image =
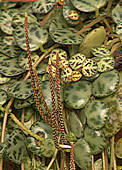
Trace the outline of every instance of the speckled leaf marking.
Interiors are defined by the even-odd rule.
[[[18,61],[18,65],[22,68],[26,69],[24,70],[29,70],[28,57],[28,56],[27,52],[23,51],[22,53],[21,51],[21,55],[19,57],[17,61]],[[32,52],[31,56],[32,62],[32,67],[34,65],[39,58],[39,54],[38,56],[35,52]]]
[[[17,57],[21,54],[22,51],[21,50],[15,43],[14,39],[12,36],[9,40],[9,37],[7,38],[8,37],[4,37],[7,39],[7,43],[5,39],[1,40],[0,43],[0,52],[6,55],[7,56],[12,58]]]
[[[74,70],[78,70],[82,68],[83,62],[85,61],[86,57],[82,54],[80,53],[78,53],[76,54],[70,58],[69,63],[70,67]]]
[[[118,158],[122,159],[122,138],[120,138],[117,142],[115,148],[115,153]]]
[[[39,25],[35,23],[31,23],[31,25],[30,23],[28,27],[29,41],[30,51],[34,51],[38,49],[39,49],[40,45],[45,44],[47,42],[48,38],[48,33],[47,29],[42,27]],[[15,39],[17,42],[17,43],[20,47],[21,48],[26,51],[27,51],[26,45],[26,41],[25,34],[24,25],[19,25],[19,27],[18,25],[14,31],[14,35]]]
[[[26,71],[22,68],[20,68],[17,62],[17,59],[15,58],[11,59],[4,55],[0,54],[0,56],[4,56],[1,58],[0,59],[0,73],[4,75],[9,77],[14,76],[20,75],[21,74],[25,72]]]
[[[84,76],[89,77],[94,76],[97,72],[98,67],[96,62],[95,61],[91,59],[88,59],[84,61],[82,65],[83,69],[82,67],[82,72]]]
[[[89,145],[90,146],[91,154],[94,155],[98,154],[98,153],[102,152],[106,145],[106,140],[104,134],[100,131],[96,131],[88,127],[86,127],[84,131],[84,138]]]
[[[64,59],[65,60],[61,60],[60,63],[60,67],[61,69],[65,69],[65,68],[69,67],[69,63],[68,60]]]
[[[7,99],[7,95],[5,91],[1,89],[0,90],[0,105],[2,105],[6,103]]]
[[[76,10],[72,10],[68,13],[70,14],[68,15],[70,19],[74,20],[78,20],[79,19],[79,15],[77,11]]]
[[[64,100],[66,104],[67,107],[74,109],[79,109],[83,108],[88,101],[91,95],[91,83],[87,81],[82,80],[78,80],[80,81],[70,83],[64,90]]]
[[[78,138],[84,137],[83,136],[83,125],[80,120],[76,113],[72,111],[73,112],[70,112],[68,120],[68,126],[71,132]]]
[[[36,122],[32,125],[30,129],[34,132],[34,133],[39,135],[40,134],[42,135],[44,139],[50,139],[48,138],[52,139],[53,137],[52,128],[46,123],[40,122],[42,121],[38,121]],[[28,136],[27,139],[27,146],[28,150],[29,150],[35,154],[39,156],[42,156],[41,147],[42,149],[41,142],[39,144],[38,141],[36,139],[30,136]],[[48,147],[47,148],[48,150]]]
[[[110,52],[107,48],[103,47],[95,47],[91,49],[91,51],[94,56],[101,57],[105,57],[110,55]]]
[[[10,160],[15,163],[20,164],[22,163],[27,155],[26,144],[26,139],[22,132],[18,130],[14,130],[10,135],[8,140],[7,142],[9,143],[7,148],[5,152],[6,152],[6,154],[9,159]]]
[[[56,0],[38,0],[34,2],[33,1],[32,9],[34,13],[38,13],[42,14],[43,13],[47,13],[52,9],[55,4],[56,6]]]
[[[70,67],[66,67],[68,68],[63,69],[61,73],[61,79],[66,83],[68,83],[72,81],[72,69]]]
[[[79,14],[77,10],[76,12],[76,10],[73,6],[70,1],[66,1],[65,5],[63,5],[63,15],[66,20],[69,24],[76,25],[80,22],[78,20],[79,18]]]
[[[76,71],[72,71],[72,81],[75,81],[73,82],[78,81],[81,79],[82,75],[80,72]]]
[[[102,7],[106,4],[106,0],[96,0],[98,1],[94,0],[71,0],[72,3],[78,10],[86,12],[91,12],[96,10],[97,7],[98,9]]]
[[[12,26],[15,28],[19,25],[23,25],[24,24],[25,16],[24,14],[17,14],[19,15],[14,15],[13,18],[12,22]],[[28,14],[28,24],[32,23],[36,23],[37,22],[37,18],[33,15],[32,14]]]
[[[11,78],[3,76],[4,75],[0,74],[0,84],[3,84],[8,82]]]
[[[17,10],[15,9],[7,9],[9,10],[2,11],[0,17],[0,26],[1,30],[7,34],[12,35],[13,29],[12,24],[12,20],[14,15],[17,15]]]
[[[98,69],[99,72],[104,72],[114,69],[115,62],[113,57],[103,57],[98,60],[100,61],[97,61]]]
[[[61,44],[65,44],[69,45],[74,44],[80,44],[82,41],[82,37],[75,32],[68,28],[67,29],[63,29],[59,28],[60,29],[54,30],[54,31],[50,33],[51,37],[53,40],[54,41],[57,43]]]
[[[103,73],[95,80],[94,79],[93,86],[93,95],[96,97],[103,97],[108,96],[112,94],[118,89],[119,83],[119,78],[120,80],[119,76],[118,71],[114,69],[114,70]]]
[[[65,51],[61,49],[55,49],[50,53],[49,57],[50,55],[51,63],[55,65],[56,65],[56,57],[58,52],[59,56],[59,68],[61,64],[60,62],[63,60],[66,60],[67,59],[67,55],[66,51]]]
[[[120,36],[121,42],[122,40],[122,22],[118,23],[116,29],[116,33]]]
[[[32,91],[31,83],[30,80],[25,80],[21,81],[18,81],[9,87],[8,92],[7,90],[8,95],[9,95],[18,99],[26,99],[31,96],[33,92]]]
[[[14,105],[15,109],[21,109],[27,107],[31,105],[35,102],[34,99],[33,95],[32,97],[31,95],[30,97],[24,100],[18,99],[17,98],[14,102]]]
[[[48,138],[43,141],[42,142],[40,146],[40,148],[42,156],[46,157],[50,157],[54,155],[55,147],[53,140],[54,139],[50,139]]]
[[[91,153],[90,148],[87,142],[83,139],[79,139],[75,144],[74,149],[74,158],[75,162],[80,168],[85,170],[89,168],[91,165],[92,156]]]
[[[88,103],[85,107],[85,110],[84,111],[87,118],[87,122],[89,126],[90,127],[97,130],[101,128],[105,125],[105,122],[108,116],[108,113],[109,109],[105,103],[101,101],[96,99],[97,100],[89,101]]]
[[[117,24],[120,23],[122,18],[121,17],[122,5],[121,7],[118,3],[113,9],[111,15],[112,18]]]

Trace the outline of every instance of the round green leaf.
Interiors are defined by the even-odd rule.
[[[83,135],[83,126],[80,120],[76,114],[75,112],[70,112],[68,124],[71,131],[71,132],[75,133],[74,134],[77,138],[81,138]]]
[[[36,122],[32,125],[30,129],[36,134],[39,135],[39,134],[43,136],[44,139],[48,139],[46,138],[50,139],[48,138],[52,139],[53,135],[52,128],[46,123],[40,122],[42,121],[38,121]],[[35,154],[39,156],[42,156],[42,151],[44,154],[44,152],[46,148],[44,148],[44,151],[42,147],[43,146],[47,143],[44,144],[43,142],[43,145],[40,144],[42,143],[38,143],[38,141],[34,138],[30,136],[28,136],[27,139],[27,146],[28,150],[29,150]],[[46,147],[47,147],[47,151],[49,149],[47,145]],[[52,145],[52,142],[51,143]]]
[[[117,4],[112,11],[112,14],[111,15],[113,19],[117,24],[121,22],[122,20],[121,12],[122,10],[122,6],[121,6],[118,4]]]
[[[94,56],[101,57],[105,57],[110,55],[110,52],[107,48],[103,47],[95,47],[91,49],[91,51]]]
[[[13,18],[12,22],[12,26],[15,28],[19,25],[23,25],[25,21],[25,15],[23,14],[17,14],[19,15],[14,15]],[[28,24],[32,23],[36,23],[37,22],[37,18],[33,15],[32,14],[28,14]]]
[[[53,7],[56,3],[56,0],[38,0],[34,2],[33,1],[32,9],[34,13],[40,13],[40,14],[44,13],[48,13]]]
[[[104,133],[99,132],[101,131],[96,131],[88,127],[86,127],[84,131],[84,137],[87,143],[88,143],[92,154],[94,155],[99,153],[102,152],[106,145],[106,140],[103,134]]]
[[[82,37],[72,30],[68,28],[67,29],[63,29],[62,28],[54,30],[52,30],[54,31],[50,33],[51,37],[53,40],[54,41],[57,43],[62,44],[69,45],[76,44],[80,44],[82,41]]]
[[[34,102],[34,98],[35,97],[31,96],[30,97],[24,100],[20,99],[16,99],[14,102],[14,107],[17,109],[21,109],[25,107],[27,107],[33,104],[35,101]]]
[[[15,42],[14,37],[12,36],[5,36],[4,39],[3,38],[0,42],[0,52],[6,55],[7,56],[12,58],[17,57],[21,54],[22,51],[21,50]]]
[[[30,51],[34,51],[40,48],[41,45],[46,43],[48,39],[48,34],[47,29],[46,29],[35,23],[32,23],[28,25],[28,31],[29,41]],[[19,25],[19,27],[18,25],[14,31],[14,35],[15,39],[17,42],[17,43],[20,47],[21,48],[24,50],[27,50],[26,45],[25,30],[24,25]]]
[[[112,94],[117,90],[119,83],[119,76],[118,71],[114,69],[114,70],[103,73],[93,82],[93,95],[96,97],[103,97],[108,96]]]
[[[1,89],[0,90],[0,105],[2,105],[6,103],[7,99],[7,95],[5,91]]]
[[[16,76],[21,74],[25,72],[26,71],[22,68],[20,68],[17,62],[17,59],[15,58],[9,58],[6,56],[2,54],[0,54],[0,58],[1,56],[0,61],[0,73],[4,75],[9,77],[10,76]]]
[[[28,55],[26,51],[21,52],[21,55],[19,56],[17,62],[18,60],[18,65],[22,68],[26,69],[24,70],[29,70],[28,57]],[[39,54],[38,56],[35,52],[32,52],[31,57],[32,63],[32,67],[34,65],[39,58]]]
[[[17,10],[15,9],[7,9],[9,10],[5,10],[1,12],[0,19],[0,26],[1,30],[7,34],[12,35],[13,29],[12,24],[12,20],[14,15],[17,15]]]
[[[0,75],[0,84],[3,84],[9,81],[11,79],[8,77],[6,77],[1,74]]]
[[[122,138],[120,138],[117,142],[115,148],[115,153],[118,158],[122,159]]]
[[[91,165],[91,161],[92,157],[90,149],[88,144],[85,140],[81,139],[80,139],[75,143],[74,150],[74,159],[76,164],[81,168],[85,170],[87,170]]]
[[[90,127],[97,130],[102,128],[105,124],[105,122],[108,116],[108,113],[109,109],[104,102],[99,101],[101,100],[95,99],[97,100],[89,101],[85,107],[84,111],[87,118],[87,122],[89,126]]]
[[[74,109],[79,109],[83,108],[88,101],[91,95],[91,84],[90,82],[81,80],[81,81],[70,83],[64,90],[64,100],[67,106]]]
[[[71,1],[76,8],[81,11],[87,12],[91,12],[96,10],[97,9],[101,8],[102,7],[106,4],[106,0],[84,0],[86,1],[82,0],[71,0]]]
[[[118,23],[116,29],[116,33],[120,36],[121,42],[122,40],[122,22]]]
[[[7,148],[5,152],[6,152],[7,157],[13,162],[17,164],[21,164],[23,162],[27,155],[26,144],[26,139],[22,132],[18,130],[14,130],[10,135],[8,140],[7,142],[9,143]]]
[[[31,82],[28,78],[28,80],[24,80],[15,82],[15,83],[10,86],[7,92],[8,94],[9,95],[18,99],[26,99],[32,95],[32,89]]]
[[[63,4],[63,15],[66,20],[69,24],[76,25],[79,23],[79,20],[78,20],[80,16],[78,12],[73,6],[70,1],[66,1],[65,4],[64,6]]]

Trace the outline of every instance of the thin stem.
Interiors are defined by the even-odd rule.
[[[96,8],[95,13],[97,19],[99,16],[99,8]]]
[[[56,78],[55,76],[56,80],[56,88],[57,102],[57,119],[59,124],[59,128],[61,136],[61,140],[65,145],[67,143],[66,139],[64,133],[65,135],[64,125],[62,113],[61,101],[60,96],[60,86],[59,71],[59,53],[57,53],[56,58]]]
[[[107,16],[108,16],[113,2],[113,0],[109,0],[108,3],[107,7],[105,11]]]
[[[41,52],[46,52],[46,51],[43,46],[43,44],[41,44],[40,47]]]
[[[112,169],[114,166],[114,155],[115,157],[114,152],[114,136],[112,136],[111,151],[111,157],[110,162],[110,166],[109,170],[113,170]]]
[[[42,138],[36,134],[31,131],[32,130],[27,129],[27,127],[25,127],[25,125],[19,121],[13,113],[11,113],[10,116],[15,123],[23,130],[30,135],[38,140],[42,141],[45,139],[43,138]]]
[[[103,170],[108,170],[106,169],[105,156],[105,152],[103,150],[102,155],[103,166]]]
[[[91,27],[97,23],[98,23],[106,17],[100,17],[102,16],[99,17],[86,26],[83,28],[78,32],[77,32],[79,35],[86,31],[87,31],[87,29]]]
[[[70,157],[70,164],[71,170],[75,170],[75,166],[74,155],[74,143],[71,142],[71,146]]]
[[[27,12],[25,12],[25,13],[25,31],[26,43],[28,55],[28,59],[29,67],[31,78],[31,83],[34,95],[34,100],[35,98],[36,105],[38,109],[40,114],[45,121],[45,122],[49,123],[49,121],[47,117],[44,113],[39,101],[38,95],[37,95],[35,83],[34,78],[34,73],[32,67],[31,53],[29,45],[28,29]]]
[[[92,155],[92,170],[95,170],[94,165],[94,155]]]
[[[1,139],[1,143],[5,142],[4,141],[5,132],[7,120],[8,117],[9,109],[11,106],[14,100],[14,98],[10,98],[12,99],[8,102],[7,108],[6,106],[5,113],[3,123],[2,132]],[[0,163],[0,170],[2,170],[3,166],[3,159],[1,156]],[[3,107],[2,109],[4,110]]]
[[[65,154],[63,150],[61,153],[61,161],[60,170],[64,170],[64,166],[65,158]]]
[[[108,30],[112,35],[113,33],[112,29],[107,19],[105,17],[103,20]]]
[[[34,68],[34,73],[37,85],[41,99],[43,105],[45,109],[47,114],[48,114],[49,118],[49,123],[51,126],[51,114],[48,107],[44,98],[44,96],[42,92],[42,89],[41,89],[38,77],[36,70]]]
[[[55,149],[55,152],[48,166],[46,170],[49,170],[51,167],[57,156],[58,150],[59,149]]]
[[[48,49],[36,62],[33,66],[33,69],[35,69],[44,58],[54,49],[60,46],[58,45],[60,44],[55,44],[55,45]],[[30,73],[29,71],[24,79],[25,80],[26,80],[30,77]]]
[[[54,87],[53,83],[52,70],[51,63],[49,63],[48,67],[49,65],[49,79],[50,77],[49,81],[50,79],[51,91],[52,105],[52,112],[53,110],[51,118],[52,122],[53,134],[54,141],[56,148],[60,149],[59,148],[58,142],[59,130],[57,125],[57,121],[56,108],[55,100]]]

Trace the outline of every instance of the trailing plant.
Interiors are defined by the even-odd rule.
[[[38,0],[31,3],[14,3],[8,2],[0,4],[0,78],[0,135],[1,139],[0,150],[0,169],[9,170],[10,168],[22,170],[60,170],[77,170],[81,169],[88,170],[95,170],[99,169],[108,170],[115,170],[122,169],[120,162],[121,156],[121,145],[122,101],[122,76],[121,72],[122,68],[121,57],[121,35],[122,31],[121,24],[121,2],[112,0],[88,0],[84,1],[72,0],[42,0]]]

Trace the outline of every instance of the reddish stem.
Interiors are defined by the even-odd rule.
[[[67,143],[66,139],[64,134],[65,134],[63,118],[62,114],[62,110],[60,96],[60,86],[59,71],[59,53],[57,53],[56,60],[56,78],[55,76],[56,80],[56,88],[57,102],[57,119],[59,124],[59,128],[61,135],[61,139],[64,144]]]
[[[75,166],[74,155],[74,143],[71,143],[71,147],[70,156],[70,164],[71,170],[75,170]]]
[[[58,150],[59,149],[58,140],[59,133],[59,129],[57,125],[57,121],[56,108],[55,99],[54,88],[53,81],[52,70],[50,62],[48,66],[50,67],[48,67],[49,69],[49,75],[51,88],[51,92],[52,104],[52,117],[51,118],[52,122],[53,134],[55,146]]]
[[[26,43],[28,55],[28,59],[29,67],[31,78],[31,82],[33,91],[36,104],[37,108],[38,108],[39,112],[44,120],[48,123],[49,123],[47,116],[45,115],[39,101],[38,95],[37,95],[35,83],[34,78],[34,73],[32,67],[31,53],[29,45],[28,29],[28,27],[27,14],[25,14],[25,31]]]

